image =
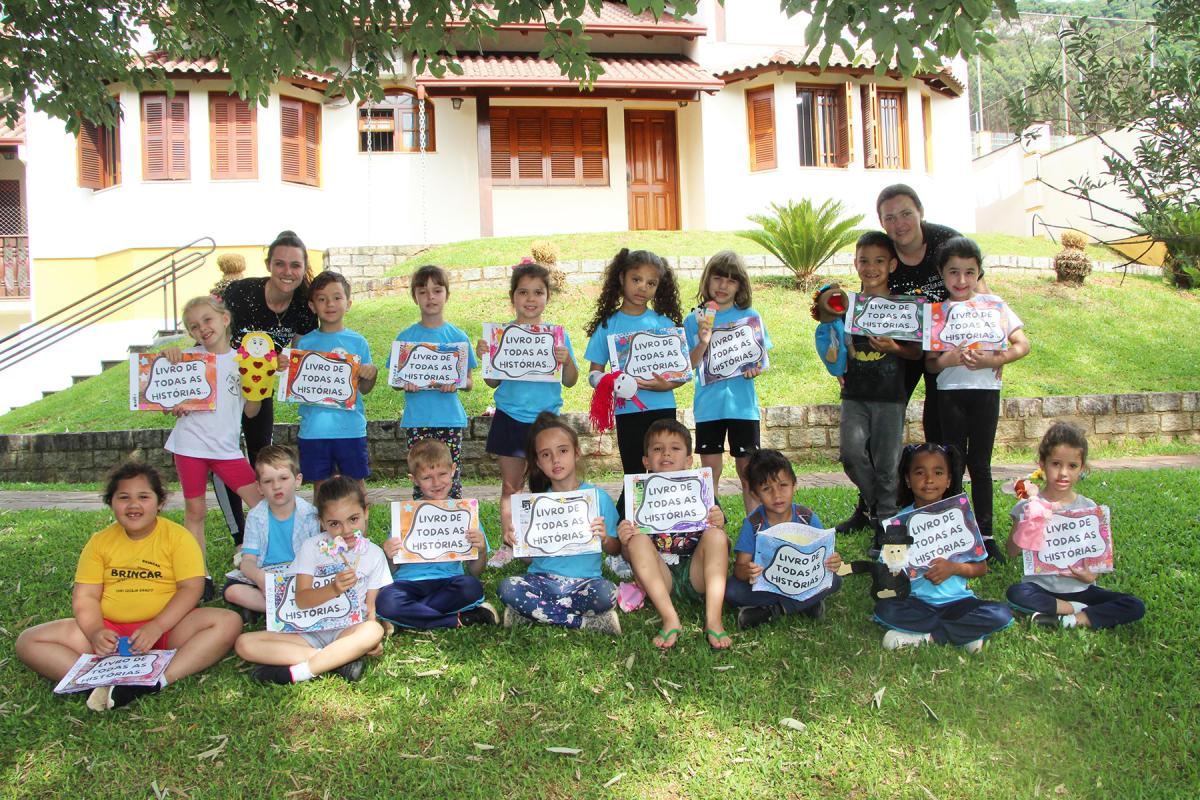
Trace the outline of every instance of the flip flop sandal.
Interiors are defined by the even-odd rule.
[[[682,632],[680,628],[673,628],[669,630],[659,630],[657,636],[663,641],[663,645],[655,645],[661,650],[667,650],[672,648],[677,644],[679,636]],[[665,643],[674,635],[675,639],[669,645]]]
[[[715,639],[719,642],[723,639],[730,639],[728,632],[722,632],[718,633],[711,629],[706,629],[706,635]],[[716,647],[710,640],[709,643],[710,649],[717,651],[722,651],[730,648]]]

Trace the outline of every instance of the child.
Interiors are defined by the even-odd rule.
[[[495,390],[494,397],[496,412],[492,418],[485,451],[497,457],[502,481],[501,510],[502,531],[511,530],[511,495],[521,491],[524,483],[525,444],[531,424],[542,410],[556,415],[562,407],[562,386],[573,387],[578,379],[578,371],[569,335],[564,329],[564,343],[554,348],[554,358],[562,367],[561,383],[485,379],[485,383]],[[510,298],[515,314],[515,324],[540,324],[551,293],[550,273],[545,266],[531,262],[526,262],[513,267],[510,281]],[[499,567],[511,559],[511,550],[505,545],[492,561]],[[481,359],[489,345],[482,339],[477,344],[478,354]]]
[[[462,430],[468,425],[465,411],[456,391],[470,391],[473,385],[470,370],[477,368],[476,354],[468,348],[468,371],[465,384],[459,388],[453,383],[445,383],[423,391],[411,384],[400,387],[407,393],[401,425],[405,430],[407,444],[410,448],[421,439],[434,438],[444,442],[450,450],[456,467],[449,497],[456,499],[462,498],[461,469]],[[450,294],[449,277],[446,271],[434,265],[427,265],[419,268],[411,277],[410,294],[420,310],[420,321],[399,332],[395,341],[450,343],[471,343],[467,335],[444,319],[444,308]],[[413,499],[421,499],[420,487],[413,486]]]
[[[938,408],[944,443],[956,447],[963,455],[971,480],[972,507],[990,559],[1002,562],[1005,558],[993,538],[993,487],[991,473],[991,460],[1000,407],[1001,375],[1003,366],[1027,355],[1031,349],[1021,321],[1008,305],[1002,305],[1008,321],[1010,347],[1006,350],[990,351],[960,348],[926,355],[927,372],[937,374]],[[939,253],[939,267],[950,302],[978,300],[1002,302],[996,295],[976,294],[983,276],[982,255],[976,243],[964,237],[954,237],[945,243]]]
[[[784,614],[803,613],[816,620],[824,616],[824,599],[840,588],[841,578],[834,574],[832,587],[801,602],[773,592],[752,590],[752,585],[762,572],[762,566],[753,562],[757,535],[773,526],[788,523],[798,523],[817,528],[822,528],[820,519],[810,508],[794,502],[797,481],[791,462],[779,450],[758,450],[749,458],[746,472],[749,486],[755,497],[757,508],[745,518],[734,549],[736,553],[733,576],[726,586],[725,603],[738,608],[738,625],[741,630],[750,629]],[[825,559],[825,568],[835,574],[842,565],[842,557],[835,551]]]
[[[890,650],[934,642],[961,645],[970,653],[979,653],[985,637],[1012,624],[1012,614],[1003,603],[978,600],[968,586],[966,580],[984,575],[988,570],[985,557],[976,561],[963,563],[934,558],[924,576],[911,579],[911,592],[907,598],[890,598],[877,601],[874,613],[875,621],[891,629],[883,637],[883,648]],[[903,477],[900,500],[904,507],[901,512],[926,506],[944,498],[961,493],[962,465],[957,450],[936,444],[925,443],[905,446],[901,457],[900,473]]]
[[[363,336],[345,326],[343,318],[352,305],[350,283],[342,274],[325,270],[314,278],[309,289],[309,305],[318,318],[319,328],[301,337],[295,346],[299,349],[359,356],[360,361],[357,377],[357,396],[354,410],[347,410],[325,406],[301,405],[299,409],[300,423],[298,442],[302,472],[313,482],[314,493],[319,490],[321,483],[333,475],[338,474],[358,480],[361,486],[370,473],[363,396],[371,391],[376,383],[377,368],[372,362],[368,343]]]
[[[904,381],[906,368],[902,359],[916,360],[921,358],[920,344],[913,342],[900,342],[888,337],[866,336],[848,336],[848,357],[841,390],[840,452],[845,472],[858,489],[878,548],[882,529],[879,521],[895,514],[897,507],[897,478],[896,467],[903,438],[906,398]],[[860,293],[864,295],[888,295],[887,278],[897,267],[897,258],[890,238],[882,232],[867,232],[856,243],[855,266],[861,281]],[[847,521],[837,530],[847,532],[851,523]]]
[[[263,497],[257,485],[254,471],[240,448],[240,426],[243,413],[249,418],[256,417],[261,407],[260,401],[247,401],[242,394],[238,368],[230,341],[231,316],[221,301],[210,295],[190,299],[182,310],[185,328],[202,350],[216,355],[216,409],[211,412],[190,412],[177,408],[171,412],[178,420],[164,448],[172,453],[185,499],[185,525],[199,543],[202,557],[206,555],[205,520],[207,510],[205,493],[210,472],[215,474],[252,509]],[[176,347],[163,349],[163,354],[172,365],[182,360],[183,351]],[[211,599],[214,592],[211,578],[206,574],[204,584],[204,600]]]
[[[595,313],[585,329],[590,337],[585,354],[590,363],[589,383],[595,388],[603,375],[603,369],[609,362],[609,340],[611,336],[643,330],[654,330],[679,326],[681,318],[679,295],[674,275],[664,259],[646,250],[631,251],[623,247],[607,267]],[[635,397],[645,409],[640,411],[635,403],[630,402],[615,410],[617,443],[624,473],[631,474],[641,472],[645,434],[650,425],[658,419],[676,419],[674,390],[683,383],[656,377],[649,380],[637,378],[638,390]],[[623,492],[617,504],[618,514],[623,514],[624,496]]]
[[[296,575],[295,602],[299,608],[312,608],[326,603],[355,588],[362,596],[366,619],[347,628],[299,633],[261,631],[242,634],[236,641],[236,652],[247,662],[259,664],[251,674],[252,679],[261,683],[286,684],[302,682],[332,670],[350,682],[360,680],[364,670],[362,656],[380,654],[384,630],[376,617],[375,603],[378,590],[391,583],[383,550],[366,538],[368,511],[366,495],[356,481],[343,476],[335,476],[322,484],[314,500],[324,533],[303,541],[289,572]],[[320,568],[342,563],[340,558],[321,550],[339,536],[351,550],[352,567],[340,570],[333,580],[318,588],[312,586]]]
[[[305,539],[321,534],[320,524],[315,507],[295,493],[303,479],[295,451],[283,445],[269,445],[260,451],[254,467],[259,488],[265,499],[247,515],[244,541],[238,565],[242,575],[228,580],[223,593],[224,599],[238,611],[244,623],[249,624],[265,612],[265,594],[269,568],[290,565]]]
[[[596,554],[532,558],[526,575],[505,578],[499,585],[498,594],[505,606],[503,624],[508,627],[533,621],[572,628],[582,628],[617,635],[622,631],[615,609],[616,587],[601,576],[601,554]],[[578,470],[581,454],[576,431],[558,416],[544,411],[533,422],[526,445],[527,479],[531,493],[561,492],[595,488],[601,516],[591,522],[597,536],[604,532],[603,549],[611,554],[617,552],[616,526],[617,512],[611,499],[603,489],[581,481]],[[511,531],[505,534],[509,546],[515,543],[515,534]]]
[[[103,500],[112,510],[116,521],[91,537],[79,557],[72,598],[74,617],[45,623],[21,632],[14,646],[18,658],[41,675],[58,682],[85,652],[107,657],[118,651],[118,637],[127,637],[130,650],[139,654],[156,648],[177,650],[157,686],[118,686],[94,688],[86,703],[94,712],[119,707],[214,664],[229,651],[242,626],[233,611],[197,607],[203,591],[204,566],[199,544],[187,529],[159,515],[167,497],[157,470],[143,463],[127,462],[108,473]]]
[[[641,534],[629,519],[623,520],[616,530],[624,557],[631,567],[636,580],[661,617],[661,627],[653,641],[656,647],[666,650],[674,646],[681,631],[681,622],[671,600],[672,590],[677,598],[704,602],[705,608],[706,634],[711,649],[725,650],[732,645],[721,618],[728,569],[729,541],[724,529],[725,517],[720,508],[715,505],[708,510],[706,529],[701,532],[668,536],[649,536]],[[643,465],[646,472],[667,472],[691,469],[692,465],[692,441],[688,429],[673,418],[653,422],[645,434]]]
[[[498,624],[495,608],[483,601],[484,591],[479,578],[487,557],[487,541],[481,529],[475,528],[467,531],[467,538],[480,554],[467,565],[466,575],[461,561],[427,564],[401,564],[393,568],[393,583],[381,589],[376,600],[376,611],[380,617],[407,628],[421,629],[450,628],[474,624]],[[408,452],[409,478],[420,488],[423,499],[442,501],[448,499],[454,472],[454,464],[448,447],[437,439],[425,439],[416,443]],[[400,538],[387,538],[382,546],[390,564],[399,549]]]
[[[744,507],[751,512],[757,502],[746,477],[747,464],[752,453],[758,449],[760,441],[760,413],[754,380],[763,371],[758,366],[743,371],[741,376],[704,385],[696,381],[694,403],[696,431],[696,450],[703,466],[712,468],[715,479],[721,475],[726,436],[742,488]],[[699,304],[716,303],[716,316],[701,315],[695,310],[684,321],[693,367],[699,367],[708,348],[714,326],[725,325],[747,317],[757,318],[760,323],[764,347],[769,350],[773,346],[760,315],[751,308],[752,290],[748,274],[740,256],[728,249],[714,255],[706,264],[697,298]]]
[[[1145,614],[1144,602],[1133,595],[1106,590],[1094,585],[1098,575],[1083,567],[1071,567],[1072,576],[1044,575],[1026,576],[1024,581],[1010,586],[1007,592],[1008,603],[1019,612],[1032,613],[1032,622],[1048,627],[1078,627],[1107,628],[1140,620]],[[1097,507],[1093,501],[1076,493],[1074,488],[1086,469],[1088,445],[1085,435],[1079,428],[1065,422],[1056,422],[1043,435],[1038,448],[1038,462],[1045,476],[1046,485],[1040,497],[1054,504],[1058,511],[1076,511]],[[1014,525],[1022,519],[1027,501],[1021,500],[1011,514]],[[1017,556],[1023,551],[1011,538],[1005,544],[1010,556]]]

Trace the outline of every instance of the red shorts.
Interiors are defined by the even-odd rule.
[[[235,491],[256,481],[256,474],[246,458],[222,460],[179,455],[175,453],[174,460],[185,499],[200,497],[205,494],[209,472],[215,473],[228,487]]]
[[[148,621],[142,621],[119,623],[104,619],[103,622],[104,627],[115,632],[120,636],[129,637],[141,627],[145,625]],[[168,642],[170,631],[167,631],[156,641],[150,649],[169,649]]]

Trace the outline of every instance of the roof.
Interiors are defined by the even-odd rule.
[[[598,13],[587,6],[578,18],[589,34],[608,34],[631,33],[647,35],[681,36],[690,38],[704,35],[707,30],[706,26],[663,12],[657,21],[649,10],[634,14],[624,3],[604,1]],[[544,24],[537,22],[507,23],[500,26],[501,30],[534,31],[544,30]]]
[[[4,146],[21,145],[25,144],[25,114],[23,108],[14,125],[10,126],[1,114],[0,117],[0,146]],[[0,101],[7,101],[11,95],[5,94],[0,96]]]
[[[551,59],[543,59],[534,54],[461,54],[456,57],[463,70],[463,75],[456,75],[447,70],[441,78],[437,78],[427,71],[417,76],[416,85],[430,87],[496,87],[579,88],[579,80],[563,75],[560,66]],[[593,82],[593,90],[636,89],[698,91],[716,91],[724,87],[724,81],[707,72],[694,62],[685,58],[664,56],[603,55],[594,57],[604,70]]]
[[[177,59],[162,51],[154,51],[143,55],[136,66],[159,67],[169,74],[202,74],[216,76],[223,76],[227,74],[215,57],[202,57],[186,59]],[[298,69],[295,75],[283,80],[300,80],[318,84],[330,84],[335,76]]]
[[[781,48],[769,53],[765,52],[755,57],[737,62],[715,71],[717,75],[730,82],[750,77],[776,69],[811,69],[815,72],[822,70],[816,48],[807,56],[803,49]],[[951,96],[961,96],[966,88],[954,76],[947,66],[935,72],[918,73],[916,77],[940,93]],[[828,64],[823,70],[843,72],[853,70],[861,70],[864,74],[874,69],[874,54],[864,50],[855,60],[847,59],[840,49],[835,48]],[[888,71],[888,76],[900,78],[900,73],[894,69]]]

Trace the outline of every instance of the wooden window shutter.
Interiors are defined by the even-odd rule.
[[[90,122],[85,120],[81,125],[78,135],[78,185],[83,188],[99,189],[104,188],[104,153],[106,148],[104,138],[106,131]]]
[[[543,135],[544,113],[539,109],[522,109],[511,110],[512,132],[516,165],[514,178],[517,183],[529,183],[538,184],[545,183]]]
[[[190,97],[188,92],[180,92],[166,102],[167,117],[166,124],[168,164],[168,178],[176,180],[187,180],[190,176],[189,147],[189,115]]]
[[[307,147],[305,138],[304,103],[301,101],[280,97],[281,115],[281,127],[280,131],[281,149],[281,177],[285,182],[307,183],[306,174]]]
[[[854,83],[846,82],[843,86],[842,98],[837,111],[837,164],[844,167],[853,162],[853,111]]]
[[[209,97],[211,172],[213,180],[232,179],[257,179],[257,149],[256,106],[235,96],[222,93],[211,93]]]
[[[512,154],[510,116],[508,108],[492,108],[490,112],[491,172],[493,183],[500,185],[506,185],[512,183]]]
[[[164,180],[169,178],[167,145],[168,141],[166,103],[166,94],[142,94],[142,104],[143,162],[143,180]]]
[[[577,111],[573,109],[549,109],[546,113],[546,145],[550,184],[568,185],[578,183],[577,174],[582,171],[577,169],[576,156],[580,149],[577,140]]]
[[[313,103],[301,103],[302,111],[304,150],[304,182],[310,185],[320,186],[320,142],[321,116],[320,107]]]
[[[861,89],[863,112],[864,159],[866,168],[878,168],[882,167],[880,152],[878,124],[878,98],[876,85],[872,83],[863,85]]]
[[[582,182],[586,185],[609,185],[607,142],[607,111],[603,108],[581,110],[579,119],[582,171]]]
[[[775,136],[774,97],[774,86],[768,86],[746,92],[748,120],[751,171],[755,171],[776,168],[777,162]]]
[[[928,173],[933,173],[934,167],[931,97],[922,94],[921,100],[924,144],[925,154],[925,168]]]

